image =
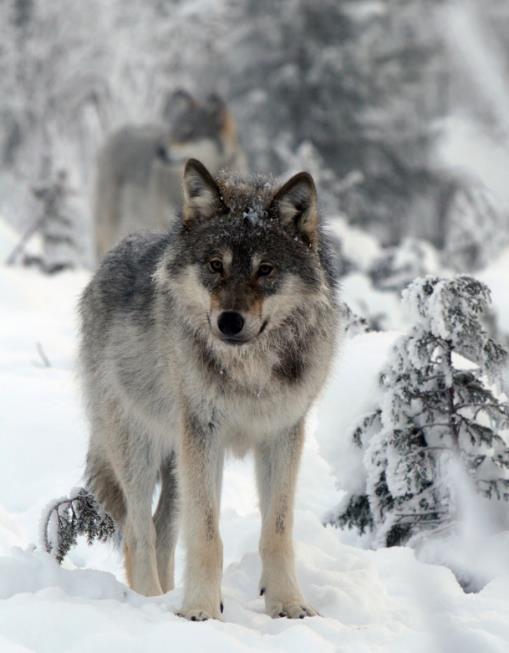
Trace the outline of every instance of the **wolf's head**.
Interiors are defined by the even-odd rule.
[[[190,157],[198,157],[211,167],[217,169],[223,165],[237,145],[235,122],[224,101],[217,94],[211,94],[201,102],[185,91],[179,90],[170,97],[163,112],[166,120],[170,126],[169,139],[169,147],[172,159],[185,160]]]
[[[192,329],[222,344],[247,346],[251,343],[259,342],[298,313],[302,319],[307,303],[325,301],[330,304],[329,293],[332,283],[321,261],[321,245],[315,185],[309,173],[301,172],[279,187],[265,178],[255,177],[249,180],[234,178],[214,178],[198,160],[190,159],[186,165],[183,180],[184,202],[182,222],[176,234],[167,268],[178,298],[185,306],[185,314]]]

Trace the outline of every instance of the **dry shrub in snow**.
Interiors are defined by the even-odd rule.
[[[116,532],[116,528],[112,519],[99,505],[93,496],[85,488],[79,488],[71,491],[70,496],[55,500],[50,503],[43,514],[41,524],[41,537],[43,548],[60,564],[71,548],[76,544],[78,536],[86,536],[88,544],[92,544],[95,540],[104,541],[114,536]]]

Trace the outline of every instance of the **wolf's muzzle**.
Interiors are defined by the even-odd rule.
[[[241,314],[235,311],[224,311],[219,315],[217,323],[220,332],[228,338],[234,338],[239,336],[244,326],[245,321]]]

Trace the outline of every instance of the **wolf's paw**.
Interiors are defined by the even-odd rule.
[[[221,620],[221,614],[223,610],[223,604],[221,603],[217,610],[213,610],[204,608],[195,608],[181,609],[178,613],[177,611],[177,616],[184,618],[191,621],[205,621],[209,619],[216,619]]]
[[[306,617],[318,616],[318,611],[307,605],[303,601],[289,602],[283,602],[275,600],[268,602],[267,611],[272,618],[285,617],[292,619],[303,619]]]

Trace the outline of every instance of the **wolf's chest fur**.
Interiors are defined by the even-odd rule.
[[[195,408],[214,428],[226,447],[241,455],[248,449],[294,425],[305,413],[322,385],[331,351],[330,343],[310,334],[307,343],[286,345],[283,339],[270,346],[251,349],[245,352],[228,345],[217,348],[204,341],[188,338],[187,345],[176,352],[180,392],[185,395],[185,401]]]

